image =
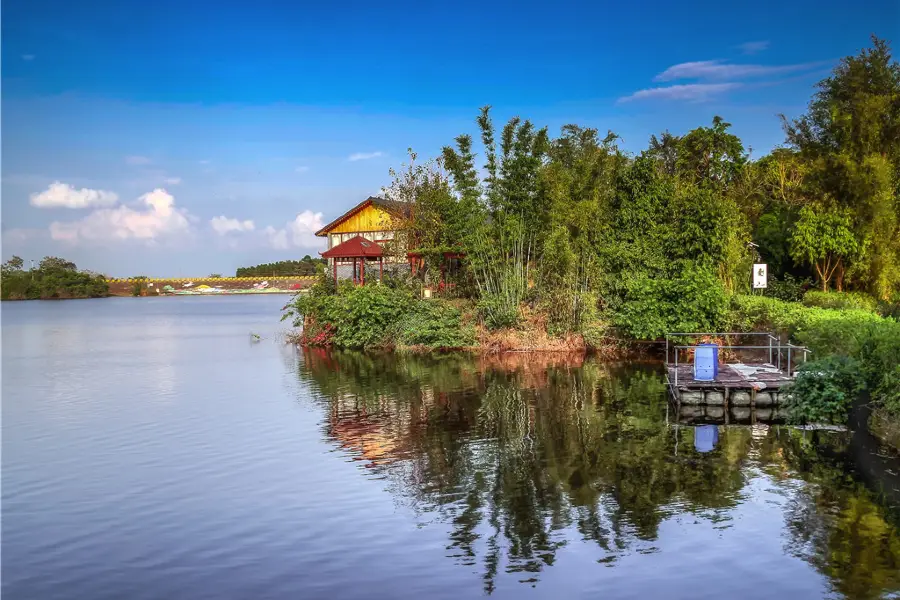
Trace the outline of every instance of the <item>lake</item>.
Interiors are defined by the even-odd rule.
[[[155,298],[2,304],[2,590],[4,599],[209,598],[583,598],[900,598],[900,463],[860,435],[765,425],[692,427],[672,420],[659,364],[617,364],[550,356],[397,356],[296,349],[283,343],[279,311],[287,297]]]

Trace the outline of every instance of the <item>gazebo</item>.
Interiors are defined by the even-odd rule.
[[[335,282],[337,282],[337,270],[339,262],[342,264],[353,263],[352,279],[354,283],[365,284],[365,266],[368,261],[377,259],[379,266],[379,281],[383,276],[383,248],[378,244],[361,236],[356,236],[320,254],[323,258],[332,259],[333,270]]]

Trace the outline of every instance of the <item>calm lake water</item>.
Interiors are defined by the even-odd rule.
[[[279,310],[286,297],[208,297],[8,303],[2,305],[2,595],[7,599],[274,598],[605,598],[900,598],[900,509],[897,502],[899,465],[867,440],[838,432],[805,432],[767,425],[697,428],[670,422],[660,368],[520,355],[486,359],[462,356],[408,357],[297,350],[282,343]]]

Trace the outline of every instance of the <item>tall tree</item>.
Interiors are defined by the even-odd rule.
[[[823,291],[827,291],[832,278],[843,269],[843,265],[860,249],[852,230],[852,222],[850,214],[846,209],[835,209],[829,210],[821,206],[814,207],[806,206],[800,212],[800,216],[791,239],[791,251],[793,258],[799,262],[804,261],[813,266],[819,278]],[[837,288],[843,287],[839,276]]]
[[[783,118],[788,141],[809,162],[810,185],[815,186],[820,196],[827,196],[840,206],[852,211],[854,217],[853,230],[863,251],[848,271],[867,290],[885,300],[900,289],[900,200],[900,65],[892,59],[890,46],[886,41],[873,37],[871,48],[863,49],[858,55],[844,58],[829,77],[821,81],[805,115],[792,121]]]
[[[747,159],[742,142],[737,136],[728,132],[731,124],[726,122],[719,116],[714,116],[711,127],[698,127],[687,134],[678,142],[678,154],[676,166],[678,173],[687,180],[698,185],[710,185],[725,188],[735,179]]]

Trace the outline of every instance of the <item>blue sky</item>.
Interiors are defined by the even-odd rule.
[[[459,133],[475,131],[474,118],[480,105],[492,104],[497,122],[517,114],[555,130],[570,122],[618,132],[627,151],[640,152],[650,135],[667,129],[680,134],[721,114],[757,157],[784,141],[777,115],[802,113],[817,81],[826,76],[837,60],[866,46],[871,33],[894,40],[900,18],[896,1],[872,1],[852,10],[837,2],[680,3],[676,2],[434,3],[170,2],[32,0],[4,3],[2,35],[2,255],[37,260],[48,254],[65,256],[83,267],[113,275],[198,276],[214,272],[230,273],[239,266],[317,254],[325,244],[311,232],[390,182],[387,169],[400,166],[410,145],[423,157],[434,156]]]

